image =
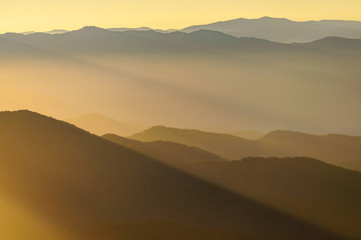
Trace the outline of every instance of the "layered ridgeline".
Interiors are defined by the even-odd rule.
[[[293,42],[311,42],[323,38],[332,36],[337,37],[360,39],[361,37],[361,21],[330,20],[310,21],[298,22],[283,18],[262,17],[258,19],[248,19],[242,18],[225,21],[215,22],[210,24],[190,26],[181,30],[171,29],[166,30],[158,29],[153,29],[148,27],[130,28],[108,28],[107,30],[118,32],[133,31],[153,31],[163,33],[169,33],[179,31],[188,33],[200,30],[210,30],[217,31],[237,37],[248,37],[264,39],[272,41],[288,43]],[[54,34],[62,34],[60,33],[70,32],[66,30],[55,30],[45,32],[43,33]],[[24,32],[25,35],[37,33],[35,32]]]
[[[197,147],[190,146],[174,142],[164,141],[144,142],[118,136],[114,134],[107,134],[102,137],[110,141],[137,151],[145,154],[163,162],[173,164],[192,162],[215,161],[227,161],[227,160],[215,154]]]
[[[233,193],[186,173],[159,162],[154,159],[125,147],[115,144],[77,128],[70,124],[27,111],[0,112],[0,189],[1,227],[0,235],[2,239],[118,239],[122,237],[129,239],[291,239],[341,239],[323,230],[242,196]]]
[[[290,48],[289,46],[258,39],[248,38],[238,38],[219,32],[206,30],[202,30],[192,33],[177,32],[167,33],[160,33],[152,30],[146,31],[134,31],[116,32],[92,26],[88,26],[81,29],[60,34],[55,35],[43,33],[35,33],[26,35],[15,33],[0,34],[0,49],[4,56],[61,56],[66,57],[70,55],[89,54],[93,55],[104,54],[122,54],[127,55],[156,53],[161,54],[167,54],[176,53],[181,54],[218,53],[230,53],[236,49],[246,51],[263,50],[267,51],[278,50],[286,50]]]
[[[186,148],[181,144],[160,141],[154,142],[143,142],[105,134],[106,139],[156,158],[160,161],[188,172],[232,191],[242,196],[246,196],[307,221],[346,236],[351,236],[355,239],[361,239],[361,232],[358,225],[361,220],[361,173],[348,170],[327,164],[318,160],[303,157],[289,158],[246,158],[241,161],[228,161],[215,158],[211,155],[200,154],[198,150],[190,147]],[[172,146],[173,155],[169,153],[169,145]],[[212,141],[209,135],[207,140]]]
[[[0,34],[0,49],[2,53],[2,57],[27,56],[46,56],[67,57],[82,54],[94,55],[105,54],[109,55],[120,54],[124,55],[145,54],[155,53],[165,55],[173,53],[182,54],[225,53],[234,55],[254,52],[266,54],[275,53],[297,53],[304,51],[327,50],[333,52],[343,52],[352,53],[353,51],[359,54],[361,49],[361,40],[357,39],[337,37],[337,35],[329,34],[324,34],[321,38],[316,38],[305,43],[291,44],[283,44],[266,40],[262,37],[232,36],[219,31],[199,29],[190,33],[176,31],[178,32],[162,33],[151,30],[145,31],[137,31],[133,30],[125,31],[113,31],[92,26],[88,26],[81,29],[58,34],[36,33],[29,34],[11,33]]]
[[[318,21],[313,21],[297,22],[282,18],[263,17],[258,19],[246,19],[242,18],[226,21],[217,22],[204,25],[191,26],[183,29],[184,32],[191,32],[203,29],[218,31],[237,37],[251,37],[265,39],[272,41],[283,42],[287,43],[294,42],[308,42],[331,36],[350,38],[361,38],[361,21],[324,20]]]
[[[319,159],[326,162],[334,164],[351,161],[358,161],[361,157],[361,137],[334,134],[324,135],[314,135],[290,131],[274,131],[269,133],[257,140],[249,140],[229,134],[224,134],[207,132],[196,130],[172,128],[161,126],[157,126],[131,136],[132,139],[143,141],[170,141],[197,147],[214,153],[224,158],[234,160],[243,158],[249,156],[261,156],[268,157],[272,156],[283,157],[305,156]]]
[[[359,91],[360,87],[361,40],[356,40],[333,37],[329,37],[309,43],[295,44],[282,44],[254,38],[239,38],[213,31],[203,30],[190,33],[179,32],[163,33],[152,31],[132,31],[116,32],[94,27],[86,27],[82,29],[61,34],[34,33],[26,35],[10,33],[0,35],[0,76],[2,83],[0,93],[3,109],[30,109],[63,119],[67,119],[89,112],[98,112],[119,120],[135,119],[140,120],[147,126],[158,124],[190,128],[205,129],[208,125],[229,132],[239,129],[256,129],[264,133],[268,129],[294,129],[307,132],[338,132],[348,134],[361,134],[359,124],[361,117],[361,110],[354,104],[361,101]]]

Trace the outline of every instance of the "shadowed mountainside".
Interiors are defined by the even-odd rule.
[[[282,18],[263,17],[258,19],[247,19],[241,18],[227,21],[217,22],[205,25],[191,26],[183,29],[184,32],[191,32],[203,29],[218,31],[237,37],[251,37],[265,39],[272,41],[291,43],[289,42],[308,42],[317,40],[323,38],[333,36],[349,38],[361,38],[361,22],[357,21],[350,21],[328,20],[315,21],[297,22]]]
[[[97,113],[92,113],[84,115],[75,118],[67,119],[66,121],[80,128],[88,131],[95,134],[99,135],[103,135],[109,133],[113,133],[122,136],[128,136],[135,133],[139,131],[139,128],[130,124],[118,121]]]
[[[361,233],[358,226],[361,219],[361,173],[355,172],[327,164],[315,159],[296,157],[298,158],[246,158],[241,161],[205,161],[200,158],[201,161],[178,161],[178,157],[183,156],[190,160],[198,157],[196,153],[192,156],[190,150],[184,153],[176,151],[177,157],[162,155],[162,148],[167,153],[167,145],[162,146],[158,145],[157,154],[153,153],[149,146],[158,142],[141,143],[108,134],[105,138],[143,153],[157,158],[161,161],[224,187],[236,193],[247,196],[308,221],[326,227],[331,230],[359,239],[361,238]]]
[[[361,173],[356,172],[333,166],[314,159],[302,158],[246,158],[241,161],[223,162],[203,162],[187,164],[184,169],[194,174],[240,194],[245,195],[303,219],[307,221],[315,223],[337,232],[351,236],[355,239],[361,239],[361,232],[359,228],[359,223],[361,220]]]
[[[257,140],[248,140],[228,134],[224,134],[205,132],[197,130],[181,129],[157,126],[131,136],[132,139],[143,141],[157,141],[159,140],[175,142],[198,147],[217,154],[227,159],[239,159],[249,156],[262,156],[267,157],[271,156],[286,157],[305,156],[319,159],[323,161],[335,164],[349,160],[358,160],[361,155],[361,137],[332,134],[320,136],[289,131],[274,131],[267,134],[262,138]]]
[[[200,232],[225,231],[239,239],[332,239],[341,239],[329,233],[255,202],[245,197],[235,195],[212,184],[160,163],[151,158],[88,133],[70,124],[27,111],[0,112],[0,174],[1,202],[8,199],[20,206],[17,210],[31,213],[32,221],[21,224],[21,215],[17,213],[18,218],[9,220],[11,213],[7,215],[1,212],[1,239],[50,239],[48,235],[31,227],[32,222],[43,220],[46,224],[41,229],[51,225],[58,231],[83,236],[89,231],[102,232],[103,226],[116,225],[117,233],[108,239],[113,239],[122,236],[122,224],[152,221],[176,222],[173,234],[185,240],[191,228],[201,228]],[[151,224],[149,231],[142,232],[147,236],[139,239],[158,239]],[[127,234],[132,234],[132,230],[126,227]],[[1,204],[1,208],[9,209],[5,205]],[[138,223],[131,225],[137,229]],[[104,239],[98,236],[93,239]],[[21,235],[16,238],[14,234]]]

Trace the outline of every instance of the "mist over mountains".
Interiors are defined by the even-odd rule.
[[[354,135],[361,135],[359,124],[361,117],[361,110],[354,104],[361,101],[358,91],[360,84],[361,40],[330,37],[313,42],[296,44],[282,44],[254,38],[238,38],[215,31],[203,30],[190,33],[179,32],[163,33],[152,31],[134,31],[116,32],[94,27],[86,27],[80,30],[54,35],[39,33],[26,35],[18,34],[0,34],[1,67],[2,89],[0,95],[6,109],[31,109],[63,119],[73,118],[88,112],[97,112],[119,121],[131,122],[139,121],[148,126],[160,124],[184,128],[196,128],[203,129],[207,126],[213,126],[229,132],[241,129],[267,132],[277,129],[289,129],[320,134],[333,132]],[[33,95],[42,100],[34,102],[28,95]],[[9,95],[14,89],[20,93]],[[56,103],[60,108],[54,106],[51,102]],[[131,107],[123,106],[131,103]],[[177,114],[169,114],[176,110]]]

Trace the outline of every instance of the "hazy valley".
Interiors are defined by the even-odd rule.
[[[0,94],[4,110],[24,108],[48,114],[61,119],[67,119],[94,112],[128,123],[137,122],[144,126],[163,125],[197,129],[218,128],[228,132],[240,130],[257,130],[263,132],[280,129],[290,129],[303,132],[328,133],[332,132],[353,135],[360,135],[359,121],[361,110],[353,105],[360,101],[360,71],[361,41],[338,38],[327,38],[312,43],[296,44],[283,44],[252,38],[237,38],[217,32],[203,30],[191,33],[174,32],[170,33],[159,33],[151,31],[137,31],[117,32],[91,27],[87,27],[76,31],[53,35],[45,34],[8,34],[0,35],[1,67],[2,90]]]

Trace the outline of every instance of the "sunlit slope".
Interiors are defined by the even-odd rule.
[[[0,113],[0,157],[1,195],[18,202],[29,211],[61,231],[84,235],[89,231],[114,224],[121,229],[124,223],[155,221],[175,222],[179,225],[187,225],[179,229],[200,228],[217,228],[221,231],[229,231],[232,236],[243,236],[248,239],[337,239],[330,234],[243,197],[234,195],[229,192],[183,172],[171,168],[141,154],[115,144],[79,129],[69,124],[27,111]],[[32,233],[20,225],[11,227],[23,233],[24,238],[30,238],[38,233]],[[175,235],[187,240],[187,231],[175,231]],[[148,237],[142,239],[157,239],[150,229]],[[118,237],[122,237],[122,231],[119,231]]]
[[[155,158],[164,162],[169,163],[183,163],[187,162],[210,161],[226,161],[226,160],[215,154],[196,147],[193,147],[173,142],[163,141],[147,142],[143,142],[122,137],[118,136],[114,134],[107,134],[102,137],[117,144],[118,144],[129,148]]]
[[[176,142],[192,146],[198,147],[217,154],[225,158],[232,159],[239,159],[249,156],[274,156],[283,157],[304,156],[316,158],[326,162],[337,164],[339,162],[343,162],[349,160],[356,160],[360,159],[361,153],[361,137],[332,134],[328,135],[313,135],[290,131],[275,131],[265,135],[263,138],[256,140],[248,140],[228,134],[224,134],[205,132],[197,130],[182,129],[157,126],[131,136],[132,139],[143,141],[155,141],[159,140]]]
[[[65,120],[68,122],[75,125],[80,128],[88,131],[95,134],[99,135],[103,135],[108,133],[112,133],[117,134],[121,136],[128,136],[137,132],[139,128],[131,124],[115,120],[101,114],[95,113],[89,113],[91,114],[82,115],[78,117],[67,119]]]

